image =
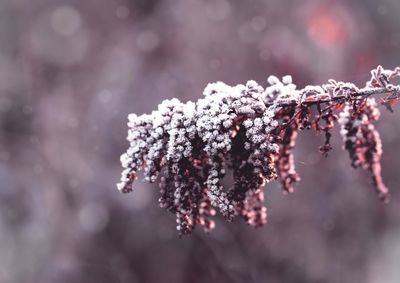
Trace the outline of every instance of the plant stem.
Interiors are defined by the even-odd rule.
[[[308,101],[303,101],[298,103],[293,101],[288,103],[286,102],[279,103],[275,106],[281,107],[294,106],[310,106],[319,104],[336,102],[343,103],[355,97],[368,97],[374,95],[384,94],[391,93],[397,96],[400,91],[400,85],[398,85],[389,90],[388,88],[384,87],[371,88],[369,87],[361,89],[359,91],[351,93],[348,95],[343,95],[335,96],[331,98],[327,99],[312,100]],[[265,106],[271,106],[276,103],[269,103]]]

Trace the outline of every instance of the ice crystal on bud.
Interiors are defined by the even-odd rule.
[[[309,86],[298,90],[289,75],[280,79],[274,76],[268,77],[268,86],[264,87],[252,80],[243,85],[229,86],[222,82],[212,83],[205,88],[202,98],[195,102],[182,103],[178,99],[164,100],[153,113],[139,116],[131,113],[128,117],[128,139],[130,146],[120,159],[123,170],[118,188],[122,192],[130,192],[138,171],[143,170],[145,181],[154,182],[159,178],[161,196],[159,200],[160,207],[167,209],[176,216],[179,235],[190,234],[197,225],[203,226],[206,231],[210,231],[216,226],[212,218],[218,210],[229,222],[239,215],[250,225],[257,227],[266,223],[267,210],[264,204],[264,185],[278,178],[285,192],[293,192],[295,183],[301,180],[296,172],[293,151],[298,133],[306,129],[314,129],[325,134],[325,142],[319,149],[325,157],[332,147],[330,143],[331,131],[338,119],[341,126],[341,133],[353,167],[360,167],[370,172],[374,186],[382,199],[388,201],[388,191],[382,180],[380,163],[382,148],[380,137],[373,124],[380,116],[377,104],[371,95],[383,95],[382,102],[390,111],[392,103],[398,100],[400,87],[391,83],[391,79],[400,75],[400,68],[385,70],[380,66],[371,72],[372,76],[364,88],[360,89],[353,84],[330,80],[322,86]],[[224,179],[229,171],[233,173],[233,186],[224,188]]]

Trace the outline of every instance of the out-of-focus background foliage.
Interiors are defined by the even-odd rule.
[[[330,78],[354,82],[362,86],[369,77],[369,70],[381,64],[388,69],[400,64],[400,2],[396,0],[372,1],[306,1],[150,0],[0,0],[0,283],[157,282],[341,282],[400,283],[400,213],[399,174],[400,114],[384,112],[378,126],[384,143],[383,174],[393,196],[391,204],[385,207],[376,198],[366,173],[351,169],[336,128],[333,150],[327,160],[319,155],[318,148],[323,139],[308,132],[302,133],[296,152],[296,165],[303,179],[295,194],[284,196],[276,184],[267,184],[268,226],[254,230],[238,220],[229,224],[219,217],[214,233],[206,234],[200,229],[190,236],[179,239],[175,230],[175,217],[158,207],[158,187],[137,181],[135,192],[129,195],[118,194],[115,184],[120,176],[119,156],[127,147],[127,113],[148,113],[166,98],[177,97],[184,101],[197,99],[208,82],[221,80],[232,85],[254,79],[265,85],[267,76],[291,74],[299,87],[326,82]]]

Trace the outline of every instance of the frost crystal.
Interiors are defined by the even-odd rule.
[[[122,192],[130,192],[138,171],[143,169],[145,181],[154,182],[159,178],[161,195],[159,205],[176,215],[178,232],[182,235],[191,233],[197,225],[202,225],[207,232],[216,227],[212,219],[217,210],[228,220],[232,220],[237,216],[244,218],[248,224],[256,227],[266,224],[263,185],[278,178],[285,192],[292,192],[294,183],[300,180],[295,168],[293,151],[299,131],[312,128],[325,133],[325,142],[320,148],[321,153],[326,156],[331,148],[330,142],[331,130],[338,118],[336,112],[341,110],[339,122],[346,149],[349,153],[353,167],[361,167],[371,173],[373,183],[382,199],[388,200],[388,190],[382,182],[380,160],[382,149],[379,135],[372,123],[380,117],[376,102],[370,95],[385,94],[382,102],[389,110],[394,101],[398,99],[399,87],[391,84],[389,80],[400,74],[400,68],[393,71],[380,67],[372,71],[372,78],[362,90],[350,83],[332,81],[322,86],[308,86],[298,91],[290,76],[284,76],[281,80],[273,75],[268,78],[269,87],[264,88],[251,79],[245,85],[229,86],[222,82],[212,83],[205,88],[203,97],[196,102],[181,103],[178,99],[164,100],[153,113],[139,116],[131,113],[128,117],[128,139],[130,146],[120,159],[124,168],[118,188]],[[233,186],[228,188],[223,186],[227,172],[233,172]]]

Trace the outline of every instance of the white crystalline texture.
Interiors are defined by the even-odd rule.
[[[287,85],[292,83],[292,77],[289,75],[287,75],[283,77],[282,80],[283,84]]]
[[[122,167],[127,168],[128,168],[128,167],[133,160],[127,153],[125,153],[121,155],[120,159],[122,166]]]
[[[280,80],[274,76],[270,76],[268,79],[270,86],[266,88],[262,95],[262,99],[267,102],[272,104],[273,103],[277,103],[298,104],[300,101],[300,93],[296,89],[296,85],[293,84],[291,76],[285,76]]]
[[[229,93],[231,89],[231,87],[224,83],[220,81],[219,82],[211,83],[207,85],[203,92],[203,95],[206,96],[212,95],[216,93]]]
[[[243,125],[247,128],[249,128],[253,126],[253,121],[250,119],[246,119],[243,123]]]
[[[274,85],[279,83],[280,81],[276,76],[272,75],[270,75],[267,80],[270,85]]]
[[[263,122],[261,118],[255,118],[254,121],[254,126],[259,127],[261,127],[263,124]]]
[[[203,92],[204,98],[194,102],[183,103],[176,99],[165,100],[159,105],[157,111],[139,116],[131,113],[128,117],[128,139],[130,146],[126,153],[121,156],[121,165],[128,169],[123,172],[118,188],[122,191],[131,191],[123,188],[124,183],[129,189],[133,182],[130,175],[144,168],[145,179],[152,182],[156,180],[163,167],[170,166],[172,171],[178,172],[181,161],[193,158],[193,150],[195,150],[195,139],[200,138],[204,144],[203,150],[211,161],[232,150],[232,139],[237,134],[238,122],[243,121],[243,125],[247,128],[246,135],[249,141],[243,146],[247,149],[262,145],[264,151],[274,147],[269,144],[267,136],[272,129],[278,125],[273,122],[274,111],[267,109],[264,98],[266,92],[283,97],[289,98],[290,93],[296,93],[290,76],[286,76],[280,81],[277,77],[271,76],[268,80],[273,87],[265,89],[253,80],[248,81],[245,86],[240,84],[232,87],[222,82],[209,83]],[[254,119],[254,115],[260,116]],[[220,179],[216,178],[213,182]]]

